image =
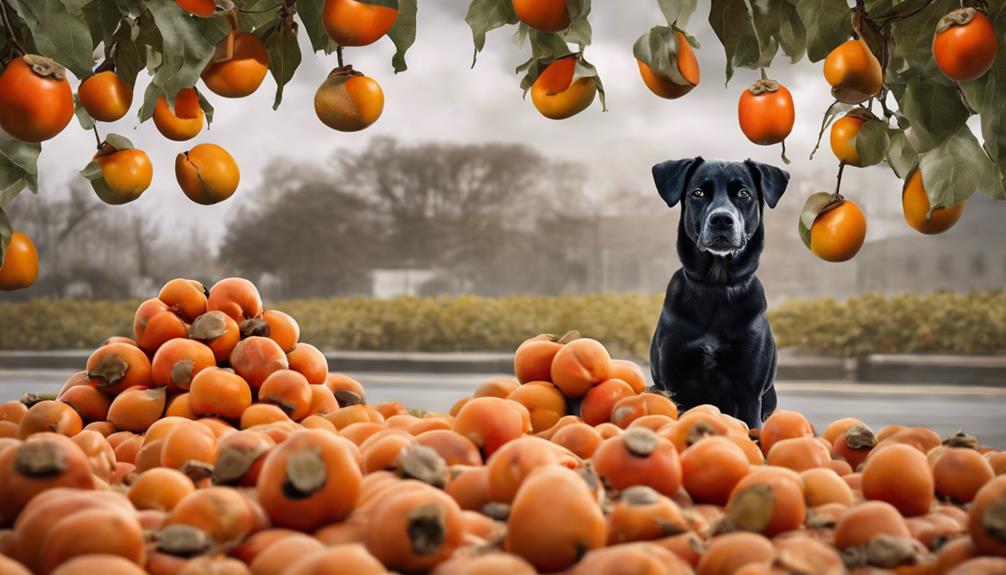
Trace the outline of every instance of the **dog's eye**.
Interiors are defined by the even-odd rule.
[[[700,198],[704,197],[704,191],[701,189],[697,188],[692,191],[692,196],[696,198]]]
[[[738,193],[738,197],[742,199],[748,199],[751,197],[750,192],[746,189],[742,188]]]

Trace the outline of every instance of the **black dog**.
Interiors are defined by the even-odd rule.
[[[781,169],[753,161],[737,162],[705,161],[699,158],[658,163],[652,170],[658,192],[670,208],[681,202],[682,210],[678,231],[677,250],[682,266],[671,278],[651,345],[651,368],[655,387],[667,391],[682,410],[701,404],[715,404],[721,411],[745,421],[750,427],[760,427],[763,418],[776,408],[776,396],[773,384],[776,367],[776,345],[765,316],[766,302],[763,287],[755,275],[764,241],[763,205],[774,208],[787,187],[789,174]]]

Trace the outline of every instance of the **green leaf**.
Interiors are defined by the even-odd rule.
[[[0,204],[0,266],[2,266],[6,251],[12,238],[13,228],[11,222]]]
[[[145,44],[153,40],[141,34],[141,30],[150,30],[151,26],[143,28],[138,24],[134,23],[117,31],[113,37],[113,41],[117,42],[116,53],[116,72],[129,86],[134,87],[136,78],[140,70],[144,69],[146,63],[147,51]],[[152,30],[156,33],[156,27]]]
[[[949,83],[936,66],[933,58],[932,49],[933,36],[938,22],[947,12],[960,6],[960,0],[934,0],[930,6],[910,18],[894,21],[890,28],[894,46],[893,54],[904,63],[889,67],[888,71],[897,74],[907,74],[906,79],[916,75]]]
[[[780,46],[794,64],[804,57],[807,51],[807,33],[794,4],[787,2],[782,2],[782,18],[777,36],[777,40]]]
[[[852,32],[850,15],[852,11],[845,2],[830,0],[799,0],[796,8],[806,32],[807,42],[807,55],[810,61],[816,62],[824,59],[830,51],[848,39]]]
[[[301,62],[301,54],[299,44],[297,40],[297,23],[290,20],[289,24],[281,22],[269,35],[266,43],[269,49],[270,61],[270,70],[277,84],[277,88],[272,109],[278,109],[281,102],[285,85],[292,79]]]
[[[207,126],[212,125],[214,113],[214,108],[210,102],[206,98],[202,91],[197,89],[198,100],[200,107],[203,111],[207,122]]]
[[[581,51],[587,46],[591,44],[592,38],[592,28],[589,21],[585,18],[573,20],[567,29],[557,34],[562,38],[564,42],[577,44]]]
[[[698,0],[658,0],[658,4],[669,25],[683,27],[687,26],[688,20],[697,8]]]
[[[338,46],[325,30],[322,17],[322,11],[325,0],[296,0],[297,14],[311,42],[314,52],[322,51],[327,54],[334,52]]]
[[[709,22],[724,48],[726,56],[726,84],[731,80],[735,68],[742,67],[757,69],[769,65],[776,49],[775,41],[770,35],[764,38],[759,37],[755,28],[752,15],[746,0],[711,0]],[[771,53],[765,50],[771,46]]]
[[[105,135],[105,141],[114,148],[119,151],[134,149],[134,146],[129,139],[121,135],[113,133],[110,133]]]
[[[985,147],[992,159],[999,164],[1000,171],[1006,171],[1006,108],[1003,104],[1006,99],[1006,41],[999,41],[997,56],[992,68],[982,77],[976,80],[960,83],[960,88],[970,106],[980,115],[982,135]],[[997,13],[992,13],[994,27],[998,30],[1006,30],[1006,6],[1002,6]]]
[[[903,130],[891,130],[886,157],[888,163],[897,176],[902,179],[906,179],[914,169],[918,166],[919,160],[917,152],[915,151]]]
[[[962,102],[959,93],[952,87],[930,81],[923,78],[914,78],[908,82],[905,92],[898,100],[900,113],[909,120],[911,125],[907,135],[913,146],[918,152],[925,152],[939,145],[945,138],[959,130],[971,115]]]
[[[825,192],[819,192],[813,194],[807,198],[801,212],[798,222],[798,232],[801,239],[809,250],[811,246],[810,239],[810,231],[817,217],[825,211],[840,204],[840,200],[833,194]]]
[[[65,0],[8,0],[18,14],[30,28],[38,51],[69,69],[78,79],[90,75],[94,62],[92,56],[93,44],[91,35],[82,12],[72,6],[72,2]]]
[[[103,179],[102,169],[96,160],[91,160],[79,173],[87,180],[92,182],[98,179]]]
[[[572,82],[575,82],[582,78],[593,78],[597,89],[599,99],[602,105],[602,111],[607,111],[606,104],[606,97],[604,87],[595,66],[594,66],[581,57],[578,57]]]
[[[79,123],[84,130],[92,130],[95,125],[95,121],[88,113],[80,103],[76,94],[74,94],[74,112]]]
[[[861,168],[875,165],[885,160],[890,140],[889,126],[886,122],[879,120],[869,120],[863,124],[854,138],[853,144],[856,148],[860,158]]]
[[[141,123],[151,118],[153,114],[154,107],[158,98],[163,96],[167,99],[167,96],[160,87],[153,83],[149,83],[145,91],[143,102],[138,112],[138,117]]]
[[[142,38],[142,44],[137,43],[137,49],[145,49],[144,60],[148,69],[153,69],[153,78],[146,90],[139,116],[141,122],[150,118],[157,98],[163,96],[170,105],[180,90],[196,86],[202,72],[213,56],[216,44],[222,40],[227,33],[221,27],[222,17],[208,18],[193,18],[184,13],[174,2],[148,2],[151,18],[144,17],[139,20],[139,28],[130,33],[138,39]],[[207,113],[207,121],[212,122],[212,114]],[[202,108],[206,111],[208,103]]]
[[[569,15],[571,23],[581,19],[585,19],[589,16],[591,9],[591,0],[565,0],[567,11]]]
[[[417,27],[417,0],[400,0],[398,14],[394,24],[387,34],[396,47],[396,52],[392,59],[392,64],[396,74],[407,70],[405,55],[407,50],[415,43]]]
[[[918,12],[933,0],[903,0],[899,2],[895,2],[892,0],[883,0],[880,2],[874,2],[872,6],[867,6],[871,19],[877,22],[900,19]]]
[[[512,5],[511,0],[471,0],[465,19],[472,31],[475,50],[473,57],[472,66],[474,67],[478,53],[484,49],[486,38],[488,32],[508,24],[516,24],[518,19]]]
[[[36,194],[38,190],[38,181],[37,161],[42,147],[39,143],[27,143],[12,139],[0,139],[0,205],[4,204],[17,195],[26,187]]]
[[[855,106],[848,104],[836,100],[827,108],[823,117],[816,144],[808,159],[813,159],[815,154],[819,150],[821,141],[825,132],[830,124],[837,118],[843,115]]]
[[[244,32],[255,33],[273,28],[280,20],[280,10],[281,0],[244,0],[240,2],[236,2],[238,10],[238,28]]]
[[[212,57],[216,44],[221,38],[207,38],[207,32],[216,24],[200,25],[198,19],[191,18],[174,2],[147,2],[148,9],[153,17],[153,22],[160,33],[161,40],[159,50],[161,61],[154,72],[150,90],[154,89],[159,90],[171,104],[177,93],[185,88],[194,87],[199,80],[202,72]]]
[[[88,26],[93,44],[92,48],[97,47],[98,43],[103,43],[106,56],[112,43],[113,36],[122,17],[115,0],[92,0],[83,6],[82,11]]]
[[[561,35],[554,33],[548,33],[528,28],[523,24],[520,25],[521,29],[526,30],[531,48],[533,57],[541,59],[546,58],[551,58],[555,59],[567,56],[572,53],[569,48],[566,42]]]
[[[923,181],[932,208],[954,206],[970,198],[979,188],[992,197],[1003,197],[1001,174],[985,153],[970,129],[966,125],[961,127],[940,145],[922,154],[920,160]]]
[[[116,199],[117,195],[112,190],[104,176],[102,169],[96,160],[91,160],[80,172],[81,176],[88,180],[93,190],[99,199],[107,203],[115,205],[123,203],[122,201]]]
[[[636,58],[649,66],[654,72],[678,85],[687,86],[694,85],[682,76],[678,64],[678,38],[674,29],[663,26],[656,26],[638,39],[633,48],[633,53]]]

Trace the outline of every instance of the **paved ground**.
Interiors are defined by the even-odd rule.
[[[846,382],[785,382],[777,384],[780,408],[797,410],[806,414],[819,429],[834,419],[847,416],[859,417],[876,429],[888,424],[921,425],[933,428],[942,435],[949,435],[963,428],[979,437],[983,443],[1006,449],[1006,389],[998,388],[926,385],[918,386],[871,384],[857,384]],[[370,403],[392,400],[401,401],[409,406],[435,410],[446,410],[456,400],[469,392],[494,374],[433,374],[362,373],[353,375],[366,386]],[[63,370],[0,370],[0,402],[18,398],[25,392],[55,391],[72,372]]]

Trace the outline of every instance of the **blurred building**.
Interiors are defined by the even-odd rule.
[[[853,261],[842,263],[828,263],[819,260],[804,247],[797,234],[798,212],[790,208],[766,212],[766,244],[758,274],[765,287],[771,302],[800,297],[848,297],[867,292],[895,293],[942,290],[1001,289],[1006,287],[1006,242],[989,242],[987,238],[1000,236],[1006,225],[1006,202],[998,202],[977,193],[970,201],[960,222],[948,232],[937,236],[925,236],[912,230],[896,215],[871,214],[871,226],[876,218],[877,228],[899,230],[902,234],[869,241]],[[579,256],[586,263],[597,260],[596,265],[588,265],[590,279],[581,291],[633,292],[651,294],[662,294],[671,275],[680,265],[675,248],[679,210],[667,210],[645,215],[600,217],[596,227],[599,256],[595,257],[586,249]]]

